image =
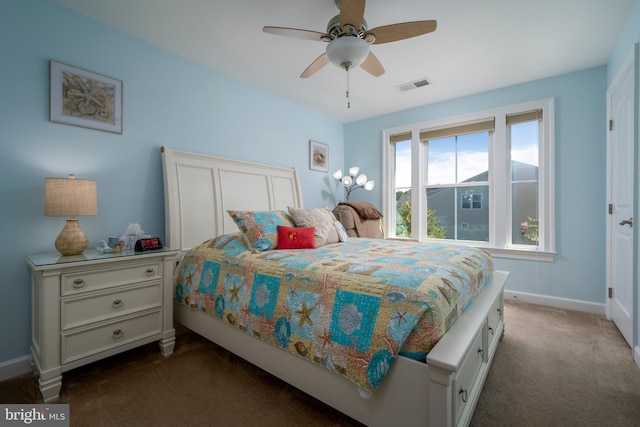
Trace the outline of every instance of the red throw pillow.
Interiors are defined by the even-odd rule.
[[[314,227],[300,228],[302,227],[291,227],[278,225],[278,244],[277,249],[298,249],[315,248],[314,235]]]

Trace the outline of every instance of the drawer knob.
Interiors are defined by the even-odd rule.
[[[155,273],[155,269],[150,267],[146,269],[145,274],[148,276],[153,276]]]
[[[121,329],[117,329],[113,331],[112,336],[114,340],[116,340],[121,339],[124,335],[123,331]]]
[[[79,278],[74,280],[72,286],[76,289],[80,289],[86,286],[86,282],[82,279]]]
[[[491,327],[488,328],[488,329],[492,336],[496,333],[495,332],[493,328]]]
[[[112,302],[112,306],[114,309],[118,309],[122,307],[123,305],[123,301],[121,299],[117,299]]]
[[[477,353],[484,359],[484,352],[482,348],[479,348]]]
[[[468,393],[466,389],[461,389],[459,393],[459,394],[461,397],[462,401],[466,403],[468,399]]]

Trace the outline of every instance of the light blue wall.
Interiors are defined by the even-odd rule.
[[[636,5],[629,18],[629,21],[625,27],[619,40],[615,47],[608,64],[608,83],[611,83],[622,65],[636,43],[640,42],[640,0]]]
[[[558,259],[552,264],[496,259],[496,267],[512,271],[509,289],[600,303],[604,303],[605,175],[605,95],[607,86],[634,43],[640,41],[640,3],[636,7],[608,66],[543,80],[343,125],[153,46],[46,0],[1,0],[0,5],[0,142],[0,230],[6,243],[0,249],[0,343],[0,362],[27,355],[30,335],[30,295],[28,270],[23,259],[25,254],[55,251],[52,245],[65,220],[42,216],[44,177],[62,177],[72,172],[80,177],[97,180],[99,216],[79,218],[92,243],[123,231],[130,222],[139,222],[148,233],[164,237],[164,224],[160,146],[167,145],[174,148],[295,167],[300,171],[305,206],[331,206],[344,196],[330,175],[308,170],[308,139],[330,144],[330,171],[346,166],[357,165],[379,184],[373,192],[357,191],[353,197],[381,205],[381,130],[386,128],[547,97],[556,97],[556,202]],[[48,122],[49,58],[124,80],[124,135],[118,135]]]
[[[506,289],[598,303],[605,303],[605,161],[605,100],[607,76],[606,66],[596,68],[421,107],[345,125],[345,164],[358,164],[373,179],[381,183],[382,165],[382,133],[383,129],[550,97],[555,97],[556,248],[558,253],[555,263],[495,259],[496,268],[511,271]],[[381,205],[382,185],[371,193],[359,192],[354,197]],[[424,93],[428,97],[428,87]]]
[[[98,192],[98,216],[78,218],[92,245],[98,240],[122,233],[130,222],[138,222],[148,234],[164,237],[164,210],[160,147],[164,144],[174,148],[297,168],[300,173],[304,202],[307,207],[335,205],[336,189],[328,174],[308,170],[308,140],[313,139],[330,145],[330,166],[343,164],[343,127],[340,123],[263,92],[132,37],[47,0],[1,0],[0,5],[0,155],[0,228],[3,243],[0,248],[0,363],[28,354],[30,335],[30,278],[24,259],[25,254],[55,252],[53,243],[66,218],[43,217],[44,177],[64,177],[73,172],[80,178],[96,179]],[[120,135],[49,122],[49,58],[122,80],[124,84],[124,134]]]

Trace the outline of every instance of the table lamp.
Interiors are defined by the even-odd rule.
[[[71,173],[68,178],[45,178],[45,216],[69,216],[65,226],[55,241],[55,247],[62,255],[79,255],[88,247],[88,239],[75,218],[77,216],[92,216],[97,215],[97,205],[96,184],[95,180],[85,180],[77,179]]]

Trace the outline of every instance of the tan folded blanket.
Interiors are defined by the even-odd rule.
[[[346,205],[352,207],[362,219],[379,219],[383,217],[382,213],[378,210],[371,204],[367,202],[355,201],[346,201],[344,202],[340,202],[339,205]]]

